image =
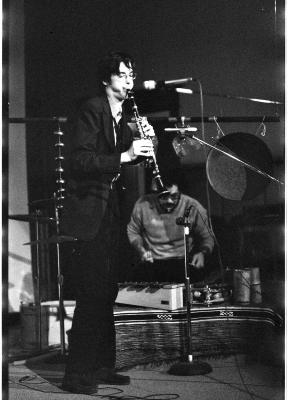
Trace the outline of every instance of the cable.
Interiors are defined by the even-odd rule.
[[[267,130],[265,123],[264,124],[265,118],[265,116],[264,116],[261,123],[259,125],[255,133],[255,136],[259,135],[258,134],[259,132],[261,136],[265,136],[266,134],[266,128]]]
[[[218,255],[218,259],[222,281],[225,282],[224,266],[223,265],[221,255],[221,248],[215,236],[212,224],[211,215],[211,204],[210,197],[208,180],[207,175],[205,170],[206,178],[206,197],[207,205],[208,217],[208,221],[209,227],[212,233],[212,235],[217,246]],[[202,139],[205,143],[206,141],[205,134],[204,115],[204,111],[203,94],[202,85],[199,79],[196,80],[199,86],[200,107],[201,111],[201,131]],[[205,159],[205,163],[207,160],[207,156],[206,149],[203,145],[203,150]]]
[[[264,399],[264,398],[251,393],[248,388],[243,378],[239,364],[237,357],[237,356],[236,352],[234,355],[235,365],[239,374],[243,387],[244,385],[245,391],[250,397],[250,398],[254,400],[255,398],[255,397]],[[251,286],[250,281],[248,281],[241,273],[242,280],[245,287],[251,288]],[[231,320],[229,319],[231,318],[227,318],[227,321]],[[229,337],[231,337],[230,335]]]
[[[237,385],[240,385],[237,383],[230,383],[223,381],[220,380],[213,377],[209,377],[209,379],[211,379],[216,383],[222,383],[222,384],[230,386],[232,388],[234,388],[242,393],[246,393],[252,396],[253,396],[252,399],[256,399],[255,398],[263,400],[270,400],[270,399],[257,394],[250,394],[250,392],[248,390],[246,391],[238,387]]]
[[[115,392],[107,394],[101,394],[95,393],[97,394],[87,395],[96,398],[104,398],[112,400],[170,400],[174,400],[180,398],[179,394],[171,393],[153,394],[145,396],[134,396],[130,395],[120,396],[115,396],[124,393],[124,391],[118,388],[110,386],[111,387],[101,387],[103,388],[96,387],[96,392],[109,389]],[[56,391],[47,391],[32,387],[23,383],[23,382],[27,381],[31,381],[38,377],[35,375],[25,375],[18,380],[14,380],[10,379],[9,382],[34,391],[36,392],[53,394],[72,395],[72,393],[63,391],[62,392]],[[32,385],[37,385],[41,384],[50,383],[48,381],[44,380],[37,382],[31,382]]]
[[[255,397],[253,395],[249,390],[249,389],[246,384],[243,378],[239,364],[237,359],[237,355],[235,355],[235,361],[238,372],[242,383],[246,391],[249,395],[251,398],[252,399],[254,400]]]
[[[201,213],[199,213],[202,219],[209,232],[212,236],[214,240],[217,247],[218,254],[218,258],[223,284],[225,281],[225,276],[224,272],[225,270],[222,262],[221,253],[221,248],[214,233],[211,217],[211,205],[209,189],[208,179],[206,174],[206,195],[208,215],[208,219],[209,229],[202,216]],[[206,142],[205,138],[204,119],[203,93],[202,88],[201,81],[197,80],[199,87],[200,100],[201,116],[201,132],[203,141]],[[237,360],[236,355],[235,356],[236,366],[240,376],[242,383],[250,397],[254,400],[254,397],[261,397],[252,394],[247,387],[243,379]],[[263,126],[263,136],[265,132],[264,118],[258,129]],[[215,121],[220,133],[224,134],[221,129],[216,120]],[[204,156],[207,161],[207,156],[205,147],[203,146]],[[248,287],[250,287],[250,282],[247,282]],[[258,131],[257,130],[256,135]]]
[[[217,121],[217,117],[215,116],[214,115],[213,119],[216,125],[217,129],[217,135],[216,139],[219,140],[219,135],[222,134],[222,136],[226,136],[225,135],[223,131]]]
[[[114,400],[175,400],[181,397],[177,394],[173,393],[165,394],[153,394],[140,397],[141,396],[133,396],[129,395],[119,396],[115,396],[118,394],[124,393],[124,391],[118,388],[114,387],[106,387],[102,388],[97,388],[96,390],[100,391],[108,389],[115,391],[113,393],[105,394],[97,394],[87,395],[94,398]],[[220,383],[231,387],[243,393],[248,393],[254,399],[269,400],[262,396],[255,394],[251,394],[248,390],[244,390],[238,387],[239,383],[231,383],[220,380],[210,376],[207,377],[215,383]],[[42,393],[56,394],[64,396],[71,396],[72,394],[71,392],[59,391],[48,391],[37,389],[19,382],[20,381],[14,381],[10,379],[9,382],[34,391]],[[31,384],[40,384],[49,383],[46,381],[35,383]],[[186,382],[189,383],[189,381]]]
[[[213,238],[217,248],[218,253],[218,257],[220,268],[224,268],[223,265],[221,255],[221,247],[218,241],[214,232],[213,227],[211,223],[209,223],[209,216],[208,215],[207,221],[208,223],[206,223],[206,221],[203,217],[199,210],[197,209],[198,212],[203,222],[209,233],[212,237]],[[224,283],[224,274],[222,274],[222,280]],[[211,217],[210,220],[211,222]]]

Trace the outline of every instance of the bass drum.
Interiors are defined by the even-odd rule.
[[[224,136],[218,140],[214,148],[212,148],[208,155],[206,165],[206,171],[209,182],[211,186],[221,197],[231,200],[247,200],[252,199],[264,191],[269,182],[268,178],[257,172],[245,166],[238,161],[219,151],[219,149],[229,154],[270,175],[273,171],[272,165],[273,163],[271,152],[265,143],[260,139],[254,135],[242,132],[236,132]]]

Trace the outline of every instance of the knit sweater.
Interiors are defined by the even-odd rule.
[[[136,249],[142,246],[147,250],[151,250],[154,259],[183,258],[185,250],[184,247],[184,226],[176,224],[176,219],[184,216],[185,210],[192,205],[189,217],[190,228],[189,243],[190,251],[194,246],[198,247],[198,251],[212,252],[214,245],[213,237],[211,236],[207,218],[207,212],[203,206],[196,200],[182,193],[178,204],[172,212],[167,213],[162,210],[155,194],[148,194],[139,198],[135,204],[127,229],[129,241]]]

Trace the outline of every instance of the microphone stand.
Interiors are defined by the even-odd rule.
[[[59,309],[60,334],[61,350],[61,358],[65,358],[66,354],[65,339],[65,330],[64,323],[65,313],[63,297],[63,277],[61,268],[60,253],[60,244],[56,243],[57,260],[58,278],[57,276],[58,286]],[[59,210],[56,197],[56,195],[54,192],[55,202],[55,209],[56,227],[56,231],[57,237],[60,233],[59,226]]]
[[[61,263],[60,248],[60,244],[62,241],[58,241],[58,238],[61,238],[60,233],[60,219],[59,210],[61,207],[59,203],[58,204],[59,199],[54,191],[53,195],[54,203],[54,208],[56,227],[56,242],[52,242],[56,244],[57,268],[57,277],[58,299],[58,313],[60,333],[60,353],[55,354],[50,356],[46,361],[46,363],[54,364],[65,363],[67,358],[65,338],[65,321],[66,313],[64,305],[63,286],[64,277],[62,273]]]
[[[36,287],[36,292],[37,294],[35,303],[37,308],[38,318],[38,345],[40,353],[42,350],[42,321],[41,306],[40,285],[40,257],[39,244],[37,244],[36,249],[36,270],[34,278],[35,279]],[[36,239],[38,242],[39,238],[39,222],[37,218],[36,219],[35,224],[35,229]],[[38,209],[36,212],[36,216],[37,216],[41,213]]]
[[[190,227],[189,214],[192,207],[191,205],[185,212],[183,217],[177,219],[176,224],[184,226],[184,257],[185,279],[186,308],[187,320],[187,334],[186,341],[187,357],[187,361],[178,362],[170,367],[168,373],[172,375],[189,376],[198,375],[202,375],[212,372],[212,367],[208,363],[199,361],[197,360],[193,361],[192,346],[192,340],[191,317],[191,297],[190,278],[189,255],[189,241]]]
[[[64,159],[62,152],[64,145],[62,141],[63,132],[61,130],[59,125],[58,128],[54,133],[57,138],[55,145],[57,152],[55,159],[56,163],[57,163],[55,171],[57,174],[56,185],[57,183],[57,191],[53,193],[54,207],[55,218],[56,224],[56,238],[58,238],[60,234],[60,210],[63,206],[62,201],[64,198],[64,194],[65,190],[64,186],[65,182],[63,178],[63,174],[64,170],[62,166],[62,163]],[[55,360],[50,360],[50,362],[65,362],[67,357],[66,353],[65,332],[65,320],[66,314],[64,306],[64,300],[63,289],[64,277],[62,273],[60,251],[60,245],[61,241],[56,240],[57,269],[57,275],[58,297],[59,302],[58,307],[58,311],[60,330],[60,356]]]
[[[64,196],[65,190],[64,186],[65,182],[63,178],[63,174],[64,170],[62,164],[64,157],[62,151],[64,144],[62,140],[63,133],[59,125],[57,130],[54,133],[57,138],[55,145],[57,152],[55,159],[57,165],[55,171],[57,175],[56,183],[57,185],[57,192],[54,192],[53,196],[54,202],[54,207],[56,226],[56,232],[57,238],[60,234],[60,210],[63,206],[61,201],[65,198]],[[60,243],[57,239],[56,243],[57,265],[57,276],[58,292],[59,308],[58,306],[60,329],[60,362],[64,362],[66,359],[65,328],[65,318],[66,314],[64,306],[63,289],[64,277],[62,273],[60,254]]]

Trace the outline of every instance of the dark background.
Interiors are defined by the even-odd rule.
[[[190,76],[200,80],[203,90],[204,116],[256,116],[263,120],[267,116],[279,116],[280,122],[266,123],[266,136],[261,136],[262,128],[261,122],[219,123],[223,133],[244,132],[258,137],[271,151],[273,176],[284,181],[284,106],[236,99],[237,96],[273,100],[284,102],[284,2],[280,0],[166,0],[126,0],[122,1],[106,0],[26,0],[24,5],[25,39],[26,117],[70,116],[80,98],[96,94],[96,66],[98,59],[109,50],[119,50],[128,52],[136,58],[138,75],[136,86],[145,80],[177,79]],[[282,278],[284,274],[284,187],[273,182],[268,182],[263,191],[250,200],[234,201],[223,198],[209,186],[210,204],[210,213],[221,249],[223,266],[259,266],[264,277],[270,279]],[[28,180],[30,201],[51,197],[56,188],[55,179],[55,123],[27,124]],[[186,182],[185,192],[196,198],[207,208],[207,180],[205,171],[206,157],[203,148],[191,147],[190,158],[179,160],[172,147],[173,135],[166,134],[163,128],[174,124],[162,124],[152,121],[160,142],[159,157],[163,167],[177,165],[182,168]],[[168,115],[201,117],[201,105],[197,82],[193,81],[188,87],[196,92],[191,96],[167,92],[151,94],[150,106],[142,103],[144,94],[140,93],[141,111],[149,116]],[[205,139],[214,145],[219,137],[215,123],[205,123]],[[65,155],[69,153],[70,129],[69,124],[60,124],[65,134]],[[134,260],[129,250],[125,255],[122,279],[126,279],[126,272]],[[134,189],[128,196],[125,215],[128,216],[138,192]],[[42,260],[52,268],[52,279],[55,274],[53,250],[49,260]],[[139,172],[130,174],[131,185],[137,178]],[[201,136],[201,123],[193,124]],[[51,208],[45,208],[43,213],[52,213]],[[218,265],[217,254],[212,263]]]

